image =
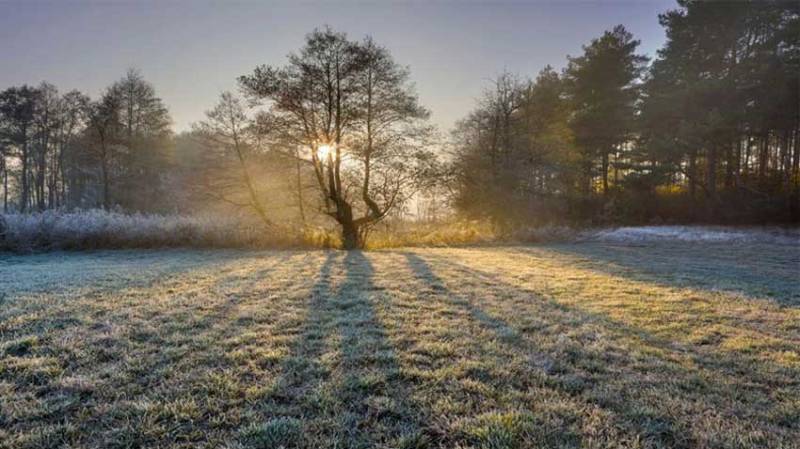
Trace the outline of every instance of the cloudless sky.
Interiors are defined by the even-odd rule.
[[[0,89],[25,83],[36,84],[46,79],[64,91],[75,88],[97,97],[107,85],[124,75],[127,68],[136,67],[154,85],[171,112],[177,132],[188,129],[191,123],[202,119],[223,90],[236,90],[236,76],[248,73],[259,64],[284,65],[287,54],[300,48],[307,33],[326,24],[357,39],[369,33],[380,44],[388,47],[398,62],[409,66],[421,100],[433,112],[432,121],[445,131],[472,108],[475,100],[493,77],[504,70],[531,78],[548,63],[560,70],[566,63],[566,55],[581,55],[581,46],[620,23],[642,41],[640,52],[653,56],[665,39],[657,14],[676,7],[674,0],[632,0],[480,2],[437,1],[433,2],[356,2],[176,1],[18,1],[0,0]]]

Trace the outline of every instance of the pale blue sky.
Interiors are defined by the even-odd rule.
[[[641,52],[652,56],[663,43],[664,33],[658,22],[657,14],[676,7],[674,0],[625,0],[493,2],[367,2],[145,1],[0,1],[0,89],[24,83],[35,84],[47,79],[63,90],[77,88],[96,97],[104,87],[123,75],[127,67],[136,67],[152,82],[170,109],[177,132],[188,128],[190,123],[202,119],[221,91],[236,89],[235,77],[250,72],[257,64],[284,64],[286,54],[299,48],[306,33],[326,24],[357,38],[370,33],[377,42],[389,48],[399,63],[410,66],[422,102],[433,111],[433,122],[445,130],[470,110],[490,78],[504,70],[531,77],[547,64],[562,68],[568,55],[579,55],[583,44],[620,22],[642,41]]]

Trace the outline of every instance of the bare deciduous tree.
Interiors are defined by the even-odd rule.
[[[378,46],[369,37],[360,42],[351,41],[343,34],[326,29],[315,31],[307,36],[306,44],[299,53],[290,55],[288,65],[281,68],[260,66],[250,75],[240,77],[240,83],[247,94],[256,101],[265,101],[269,108],[259,117],[274,147],[281,148],[288,153],[302,152],[304,160],[312,166],[326,214],[333,218],[341,226],[343,246],[349,249],[363,247],[368,229],[409,196],[411,190],[435,158],[424,148],[431,131],[425,124],[429,112],[419,105],[406,69],[397,64],[386,49]]]
[[[195,125],[195,131],[206,140],[207,144],[234,156],[238,167],[239,178],[247,193],[247,199],[245,203],[241,203],[229,197],[224,187],[220,186],[219,182],[227,182],[218,171],[213,175],[216,185],[206,192],[217,198],[236,205],[249,207],[255,212],[266,226],[270,228],[275,226],[263,202],[256,189],[247,158],[248,153],[252,152],[254,146],[252,141],[253,125],[240,100],[230,92],[225,92],[220,95],[220,100],[214,108],[206,112],[207,120]]]

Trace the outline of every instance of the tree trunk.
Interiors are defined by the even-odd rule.
[[[608,152],[604,152],[602,156],[602,174],[603,192],[604,196],[608,194],[609,187],[608,180],[609,156]]]
[[[108,211],[110,207],[110,188],[108,163],[105,157],[103,157],[101,168],[102,172],[103,192],[103,208]]]
[[[768,164],[768,136],[764,136],[760,139],[759,146],[759,153],[758,158],[759,162],[758,169],[758,185],[763,188],[766,184],[766,180]]]
[[[64,160],[64,152],[63,147],[60,151],[58,158],[58,171],[60,175],[61,181],[57,188],[58,192],[57,193],[59,200],[57,205],[67,206],[67,197],[66,193],[67,189],[67,171],[65,167]]]
[[[689,183],[689,190],[690,198],[693,202],[696,198],[696,190],[697,184],[696,179],[696,167],[697,151],[693,148],[689,153],[688,179]]]
[[[358,226],[357,226],[352,219],[341,223],[342,229],[342,245],[344,250],[354,250],[363,248],[364,242],[362,241]]]
[[[734,147],[735,143],[731,143],[731,146],[726,146],[725,153],[725,175],[724,184],[726,190],[730,190],[733,186],[734,174],[733,170],[734,166],[733,158],[734,152]]]
[[[717,199],[717,179],[716,175],[717,165],[717,149],[716,144],[711,144],[707,157],[707,173],[706,177],[707,183],[708,198],[710,204],[707,210],[708,215],[708,219],[712,220],[716,219]]]
[[[20,200],[20,211],[24,213],[27,209],[29,193],[28,170],[29,172],[28,159],[27,143],[23,143],[22,160],[22,177],[21,175],[22,190]]]
[[[306,226],[306,218],[304,206],[302,179],[301,165],[300,160],[299,150],[296,150],[295,154],[296,172],[296,185],[298,200],[298,205],[301,222],[304,229]]]
[[[748,136],[746,143],[745,152],[742,170],[742,176],[745,185],[749,185],[750,172],[751,164],[750,164],[752,144],[752,136]]]
[[[2,160],[3,170],[3,212],[6,213],[8,212],[8,168],[6,165],[5,159]]]
[[[258,196],[247,166],[239,139],[238,135],[235,132],[233,136],[234,142],[234,146],[242,171],[243,179],[249,194],[251,205],[266,227],[270,228],[274,226]]]
[[[588,158],[584,162],[583,173],[584,177],[583,182],[583,187],[582,189],[586,198],[594,192],[594,185],[592,173],[592,161]]]
[[[792,153],[790,147],[790,131],[786,130],[784,133],[781,144],[780,157],[780,162],[782,181],[782,186],[783,192],[787,194],[790,192],[791,182],[791,174],[790,170]]]
[[[734,173],[734,185],[737,189],[739,187],[740,175],[742,171],[741,163],[742,159],[742,148],[744,141],[740,135],[737,139],[736,150],[734,156],[734,165],[733,169]]]
[[[37,158],[37,171],[35,180],[36,184],[37,200],[37,207],[39,211],[44,211],[46,207],[45,181],[46,169],[46,160],[43,154],[39,154]]]
[[[800,125],[794,131],[793,148],[794,146],[794,155],[792,163],[792,177],[794,178],[795,186],[795,190],[800,194]]]

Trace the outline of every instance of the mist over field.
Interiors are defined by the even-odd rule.
[[[308,449],[608,449],[800,449],[800,3],[780,0],[516,2],[212,2],[202,1],[36,2],[0,1],[0,351],[0,449],[139,448]]]

